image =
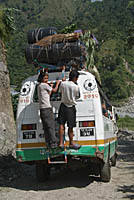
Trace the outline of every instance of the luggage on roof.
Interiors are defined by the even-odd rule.
[[[76,42],[58,43],[56,43],[54,44],[49,47],[41,47],[34,44],[30,45],[30,43],[26,49],[25,53],[26,59],[28,63],[33,63],[35,59],[39,62],[41,63],[56,64],[60,61],[66,59],[70,59],[70,60],[75,57],[81,57],[85,52],[85,47],[78,39]]]
[[[80,37],[81,35],[81,33],[70,33],[68,34],[57,34],[49,36],[43,38],[39,41],[35,43],[35,45],[47,47],[47,46],[51,46],[52,44],[66,42],[73,42],[77,41]]]

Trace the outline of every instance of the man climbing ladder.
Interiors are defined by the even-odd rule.
[[[61,104],[59,110],[58,117],[58,121],[60,125],[60,131],[59,129],[60,137],[60,144],[59,144],[61,148],[64,148],[63,141],[63,136],[65,128],[65,123],[67,122],[68,129],[69,143],[69,147],[75,149],[79,149],[80,147],[80,145],[73,142],[73,127],[76,127],[76,109],[75,107],[76,103],[76,99],[78,99],[80,95],[79,86],[77,85],[77,81],[79,76],[79,72],[76,70],[72,70],[69,75],[69,81],[63,81],[60,86],[61,98]]]

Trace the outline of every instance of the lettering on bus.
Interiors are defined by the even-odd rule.
[[[95,94],[84,94],[84,99],[89,99],[94,98],[92,99],[97,98],[98,98],[98,94],[97,93]]]
[[[19,99],[19,103],[21,104],[26,103],[30,103],[30,98],[28,97],[24,97],[26,98],[22,97],[20,98]]]

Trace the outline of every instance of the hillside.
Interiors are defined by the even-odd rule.
[[[10,72],[11,84],[20,86],[22,80],[28,76],[36,73],[36,69],[31,65],[27,65],[24,54],[25,48],[27,44],[27,30],[35,28],[52,26],[57,27],[58,31],[71,24],[75,23],[78,29],[88,29],[92,31],[99,43],[95,55],[95,63],[100,73],[103,86],[109,98],[114,102],[121,100],[123,101],[134,94],[134,81],[133,77],[134,65],[134,57],[133,59],[134,49],[133,44],[130,39],[128,40],[129,35],[131,34],[130,29],[133,30],[134,17],[133,19],[134,11],[134,5],[133,1],[127,0],[106,0],[93,2],[89,0],[67,0],[69,1],[61,0],[28,0],[30,1],[22,0],[21,2],[18,0],[0,0],[1,6],[6,7],[15,8],[19,10],[15,15],[16,31],[12,37],[11,41],[7,43],[8,54],[8,67]]]

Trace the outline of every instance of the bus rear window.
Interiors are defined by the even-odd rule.
[[[35,89],[33,97],[33,102],[38,102],[39,101],[38,98],[38,92],[37,91],[38,83],[35,87]]]
[[[50,97],[50,101],[61,101],[61,93],[59,92],[59,88],[58,91],[56,93],[52,93]],[[56,82],[55,82],[53,87],[55,88],[56,84]]]
[[[57,92],[56,93],[52,93],[50,97],[50,101],[61,101],[61,93]]]

